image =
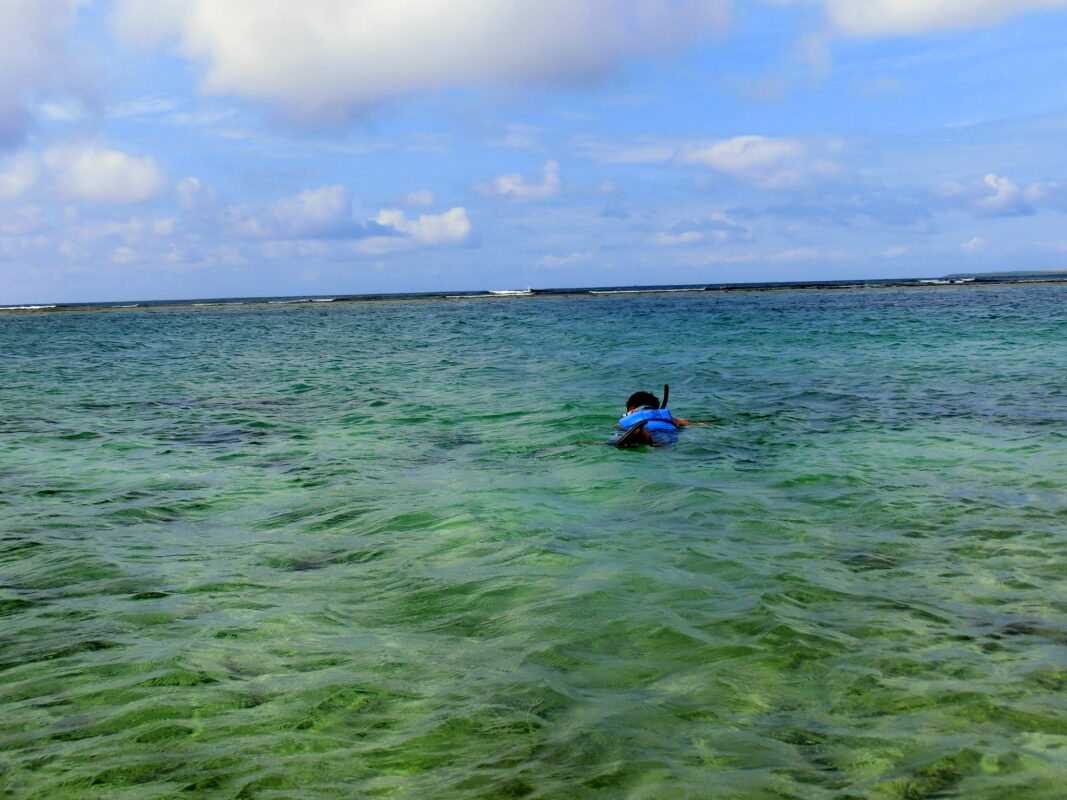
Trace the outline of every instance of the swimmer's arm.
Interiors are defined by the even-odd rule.
[[[698,421],[691,421],[684,419],[672,416],[672,420],[676,425],[681,426],[703,425],[707,425],[710,423]]]

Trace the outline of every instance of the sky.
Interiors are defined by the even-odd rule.
[[[568,287],[927,277],[956,273],[1067,269],[1067,0],[95,0],[0,0],[0,304]]]

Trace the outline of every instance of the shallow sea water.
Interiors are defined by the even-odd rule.
[[[1063,798],[1067,777],[1067,285],[397,301],[393,302],[9,315],[0,320],[0,797],[30,800],[68,798],[709,798],[847,800]],[[676,415],[715,423],[684,430],[676,447],[620,451],[603,445],[628,393],[667,382]]]

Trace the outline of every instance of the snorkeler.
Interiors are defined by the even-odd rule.
[[[694,422],[673,416],[666,405],[669,394],[669,386],[664,384],[664,398],[662,404],[658,398],[649,392],[641,391],[633,393],[626,402],[626,414],[615,423],[625,431],[610,443],[617,447],[633,447],[642,445],[659,446],[671,444],[677,441],[677,430],[684,426],[708,424],[703,422]]]

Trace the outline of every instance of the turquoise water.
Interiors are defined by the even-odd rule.
[[[1067,781],[1067,335],[1067,285],[689,294],[117,310],[0,316],[0,566],[0,793],[6,798],[834,798],[1061,798]],[[667,383],[675,414],[714,423],[685,430],[674,448],[622,451],[603,446],[629,392]]]

